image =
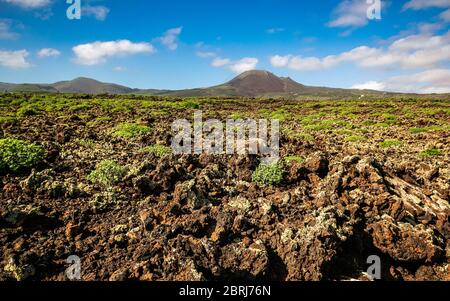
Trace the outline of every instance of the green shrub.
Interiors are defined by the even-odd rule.
[[[109,187],[114,185],[121,181],[124,176],[126,172],[126,168],[122,166],[111,160],[104,160],[97,164],[95,169],[89,175],[87,179],[91,182],[105,187]]]
[[[312,134],[304,133],[296,133],[292,135],[292,138],[295,139],[311,142],[315,140],[314,136],[310,135]]]
[[[260,164],[254,172],[252,176],[252,181],[260,185],[276,185],[282,182],[285,171],[284,164],[281,162],[270,164]]]
[[[298,156],[288,156],[284,158],[284,161],[288,163],[293,162],[303,163],[305,160],[305,158]]]
[[[306,126],[307,125],[311,125],[315,124],[319,122],[321,117],[325,116],[325,114],[323,113],[316,113],[318,114],[313,114],[306,116],[301,117],[300,120],[301,124]]]
[[[144,135],[150,132],[151,128],[147,127],[147,126],[134,123],[124,123],[117,125],[113,130],[113,135],[118,137],[127,138],[132,138],[137,136]]]
[[[167,117],[171,115],[168,111],[164,110],[153,110],[149,112],[147,112],[145,113],[149,115],[149,117],[158,118],[162,118]]]
[[[447,131],[450,130],[450,126],[448,125],[441,126],[437,125],[439,126],[431,126],[423,128],[412,128],[408,131],[413,134],[427,132],[443,131]]]
[[[346,129],[338,129],[340,130],[335,130],[335,133],[339,135],[351,135],[349,136],[353,135],[354,131]]]
[[[429,131],[427,128],[410,128],[410,133],[414,134],[421,133]]]
[[[347,122],[343,120],[336,119],[334,120],[322,120],[316,123],[317,124],[307,125],[303,127],[308,130],[317,131],[330,130],[335,128],[336,127],[350,126],[351,125]]]
[[[441,156],[443,154],[441,150],[433,148],[431,148],[424,151],[420,154],[423,157],[432,157]]]
[[[0,169],[3,170],[8,169],[12,172],[18,172],[24,169],[30,168],[43,161],[45,156],[45,152],[44,148],[33,143],[29,143],[24,141],[13,139],[8,138],[6,139],[0,139]]]
[[[379,145],[383,148],[388,148],[402,145],[403,143],[403,142],[398,140],[392,139],[388,139],[384,141]]]
[[[154,145],[143,148],[145,149],[142,150],[147,153],[156,155],[158,157],[163,157],[172,153],[172,149],[169,147],[162,145]]]
[[[385,123],[379,122],[381,123],[377,123],[372,126],[386,128],[390,127],[390,125],[391,124]]]
[[[192,100],[184,100],[184,101],[176,103],[172,106],[175,108],[190,109],[200,109],[201,107],[200,103],[197,102]]]
[[[87,123],[88,126],[97,126],[103,123],[106,123],[112,120],[112,118],[108,116],[100,117],[98,117],[93,120],[92,120],[88,122]]]
[[[345,138],[346,141],[351,142],[363,142],[367,141],[367,138],[363,136],[353,135],[355,136],[349,136]]]
[[[326,123],[321,123],[319,124],[314,125],[310,125],[303,127],[307,130],[316,131],[320,131],[329,130],[333,129],[333,126]]]
[[[384,113],[386,114],[382,114],[383,120],[384,118],[384,123],[391,125],[397,123],[398,119],[396,115],[388,113]]]
[[[366,120],[361,123],[365,126],[372,126],[376,124],[377,123],[372,120]]]
[[[282,121],[284,121],[290,118],[290,114],[285,111],[287,110],[281,109],[276,110],[278,111],[273,112],[268,116],[267,117],[271,119]]]
[[[18,121],[15,117],[5,116],[0,116],[0,125],[5,124],[16,124]]]
[[[19,117],[25,117],[38,115],[42,112],[40,110],[33,106],[25,106],[20,108],[19,108],[16,114]]]
[[[91,204],[94,211],[96,213],[104,212],[113,207],[116,205],[120,204],[119,195],[114,189],[114,187],[110,187],[106,189],[107,190],[101,192],[94,195],[92,201],[89,203]]]
[[[77,112],[86,111],[92,108],[92,105],[86,103],[82,103],[80,104],[74,105],[69,107],[68,110],[68,111],[73,112]]]

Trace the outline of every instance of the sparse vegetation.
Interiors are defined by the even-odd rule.
[[[147,134],[147,133],[151,132],[151,128],[147,126],[139,124],[133,123],[123,123],[118,125],[113,129],[113,130],[112,134],[117,137],[126,138],[133,138],[138,136]]]
[[[154,145],[146,147],[142,150],[146,153],[152,154],[157,156],[158,157],[163,157],[172,153],[172,149],[169,147],[162,145]]]
[[[427,128],[410,128],[410,133],[414,134],[421,133],[429,131]]]
[[[403,142],[395,139],[386,139],[379,145],[383,148],[388,148],[400,146],[404,143]]]
[[[346,141],[351,142],[363,142],[367,141],[367,138],[363,136],[353,135],[354,136],[349,136],[345,138]]]
[[[104,160],[97,164],[94,170],[88,175],[88,180],[93,183],[98,184],[104,187],[109,187],[114,185],[121,181],[124,176],[126,172],[126,168],[118,164],[114,161],[110,160]]]
[[[39,115],[41,111],[35,106],[26,106],[19,108],[17,112],[17,116],[20,117],[26,117],[30,116]]]
[[[423,157],[435,157],[440,156],[444,153],[440,150],[435,148],[430,148],[428,149],[423,151],[420,155]]]
[[[9,116],[0,116],[0,125],[7,124],[16,124],[18,122],[17,118]]]
[[[8,170],[15,173],[20,171],[26,169],[30,168],[43,161],[45,154],[44,148],[38,145],[15,139],[7,138],[5,139],[0,139],[0,170]]]
[[[275,163],[269,164],[260,164],[254,172],[252,176],[252,181],[260,185],[276,185],[281,183],[285,172],[285,168],[283,163],[280,161]]]
[[[303,163],[305,160],[305,158],[298,156],[288,156],[284,158],[284,161],[288,163],[292,162]]]

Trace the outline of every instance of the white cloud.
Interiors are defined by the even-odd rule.
[[[334,18],[326,26],[333,27],[354,27],[354,28],[366,26],[368,24],[367,11],[369,6],[365,0],[345,0],[340,3],[335,9],[333,13]]]
[[[450,7],[450,0],[409,0],[403,7],[404,10],[412,9],[415,10],[419,10],[436,7],[439,8],[443,8]]]
[[[76,63],[86,65],[94,65],[98,64],[103,63],[109,58],[114,57],[119,57],[136,54],[145,53],[153,53],[157,50],[149,43],[141,42],[143,43],[134,43],[128,40],[116,40],[118,41],[98,42],[84,44],[73,47],[73,51],[76,57],[75,60]]]
[[[9,20],[0,20],[0,40],[2,39],[9,40],[16,39],[19,35],[11,30],[11,28],[12,22]]]
[[[259,61],[257,58],[254,58],[246,57],[236,61],[233,61],[227,58],[223,58],[217,57],[212,61],[211,66],[216,67],[225,67],[231,70],[236,73],[242,73],[246,71],[254,70],[256,67]]]
[[[351,51],[342,53],[337,55],[331,55],[323,58],[313,57],[307,57],[295,56],[291,55],[283,56],[276,55],[271,57],[271,62],[274,67],[286,67],[295,70],[309,70],[307,71],[327,69],[334,67],[343,62],[348,61],[358,61],[368,57],[376,54],[377,50],[366,46],[363,46],[352,49]]]
[[[384,83],[375,81],[371,81],[361,84],[356,84],[351,87],[351,89],[366,90],[372,90],[383,91],[386,87]]]
[[[255,69],[259,61],[257,58],[246,57],[238,60],[234,61],[228,58],[224,58],[220,57],[214,52],[198,52],[197,55],[203,58],[215,58],[211,62],[211,67],[219,68],[223,67],[228,69],[238,74]]]
[[[230,69],[236,73],[241,73],[255,69],[258,63],[258,59],[254,58],[244,58],[242,59],[231,63],[230,68]]]
[[[49,57],[56,57],[60,55],[62,53],[59,50],[51,48],[44,48],[40,50],[39,49],[38,55],[40,58]]]
[[[284,67],[296,70],[321,70],[331,68],[345,62],[351,62],[366,68],[391,68],[397,66],[404,68],[428,68],[435,67],[438,63],[450,60],[450,31],[441,36],[437,35],[435,36],[425,33],[416,35],[412,35],[396,40],[387,48],[373,48],[366,46],[357,47],[347,52],[327,56],[322,58],[318,57],[307,57],[288,55],[284,56],[276,55],[271,57],[271,62],[274,67]]]
[[[432,33],[437,31],[443,28],[445,24],[443,22],[431,23],[423,22],[425,23],[420,23],[418,26],[420,34],[421,33]]]
[[[291,55],[283,56],[277,55],[270,57],[271,64],[275,67],[286,67],[289,63],[289,62],[292,57]]]
[[[440,18],[444,21],[446,22],[450,22],[450,9],[449,9],[445,11],[440,14]]]
[[[31,67],[31,65],[26,59],[29,54],[28,51],[24,50],[19,50],[17,51],[0,51],[0,66],[2,66],[14,69],[22,69],[26,68]]]
[[[82,7],[82,16],[94,16],[97,20],[102,21],[104,21],[107,17],[110,11],[109,8],[108,8],[104,6],[93,6],[87,5]]]
[[[388,91],[393,92],[416,93],[450,93],[450,69],[432,69],[430,70],[408,75],[393,77],[383,81],[372,81],[362,84],[357,84],[351,87],[357,89],[367,89]]]
[[[40,8],[48,6],[53,1],[49,0],[1,0],[4,2],[19,6],[24,8],[31,9]]]
[[[210,58],[215,57],[218,55],[214,52],[209,52],[199,51],[195,54],[199,57],[202,58]]]
[[[230,64],[231,62],[231,60],[230,59],[217,57],[212,61],[211,66],[216,67],[222,67]]]
[[[177,27],[179,28],[168,29],[163,36],[157,39],[160,42],[170,50],[176,50],[178,47],[178,37],[181,33],[183,28],[181,27]]]

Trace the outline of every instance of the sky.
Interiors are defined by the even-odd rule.
[[[0,0],[0,82],[17,83],[51,83],[83,76],[136,88],[179,89],[213,86],[227,81],[242,72],[255,69],[268,70],[280,76],[288,76],[305,85],[422,93],[450,93],[450,0],[325,0],[317,1],[295,0],[126,0]],[[71,8],[80,3],[80,19],[69,19],[67,11],[78,12]]]

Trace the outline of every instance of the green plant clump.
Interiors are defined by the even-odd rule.
[[[410,133],[415,134],[427,132],[430,131],[426,128],[410,128]]]
[[[8,116],[0,116],[0,125],[5,124],[17,124],[18,120],[14,117]]]
[[[432,148],[431,148],[422,152],[421,155],[423,157],[433,157],[440,156],[442,155],[442,151],[438,149]]]
[[[38,145],[15,139],[8,138],[4,139],[0,139],[0,170],[4,170],[7,169],[14,173],[26,169],[30,168],[43,161],[45,156],[45,152],[44,148]]]
[[[367,141],[367,138],[363,136],[353,135],[354,136],[349,136],[345,138],[346,141],[351,142],[363,142]]]
[[[305,160],[305,158],[298,156],[288,156],[284,158],[284,161],[288,163],[292,162],[303,163]]]
[[[131,138],[149,133],[152,129],[147,126],[133,123],[122,123],[118,125],[113,129],[113,135],[117,137],[126,138]]]
[[[304,141],[311,142],[315,140],[314,136],[310,135],[312,134],[304,133],[297,133],[292,136],[295,139],[303,140]]]
[[[176,108],[187,109],[200,109],[201,107],[200,103],[197,102],[192,100],[184,100],[184,101],[177,103],[176,102],[173,106]]]
[[[26,106],[19,108],[16,114],[17,114],[18,117],[25,117],[39,115],[41,111],[37,108],[33,106]]]
[[[285,170],[284,166],[282,162],[278,162],[270,164],[260,164],[254,172],[252,176],[252,181],[260,185],[276,185],[282,182]]]
[[[97,164],[95,169],[88,176],[88,181],[98,184],[105,187],[110,187],[120,182],[125,175],[126,171],[126,168],[122,166],[111,160],[104,160]]]
[[[387,139],[380,144],[382,148],[389,148],[402,145],[404,143],[398,140],[392,139]]]
[[[169,147],[162,145],[153,145],[145,148],[144,147],[144,152],[151,154],[153,154],[160,158],[170,154],[172,153],[172,149]]]

